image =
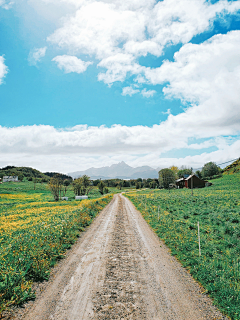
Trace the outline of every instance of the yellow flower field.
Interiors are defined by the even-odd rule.
[[[62,258],[65,251],[72,245],[79,235],[82,230],[92,222],[93,218],[111,201],[113,195],[109,195],[95,200],[69,201],[55,202],[51,200],[51,196],[45,187],[42,193],[27,192],[3,193],[0,187],[0,313],[8,307],[14,305],[20,304],[34,296],[31,288],[33,281],[41,281],[49,277],[50,268],[56,263],[56,261]]]

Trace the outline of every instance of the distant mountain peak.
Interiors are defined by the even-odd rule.
[[[133,168],[127,164],[123,161],[122,161],[116,164],[111,165],[110,168],[113,167],[124,167]]]
[[[75,178],[79,177],[85,174],[91,177],[96,177],[104,179],[109,179],[120,178],[125,179],[146,178],[157,178],[158,175],[156,170],[148,166],[143,166],[135,168],[132,167],[127,164],[123,161],[120,162],[112,165],[99,168],[90,168],[84,171],[81,171],[69,173],[69,175]]]

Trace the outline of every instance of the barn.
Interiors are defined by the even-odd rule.
[[[176,185],[180,188],[185,188],[183,187],[190,188],[191,188],[191,184],[193,181],[193,188],[200,188],[205,187],[205,185],[206,181],[202,180],[195,175],[194,174],[192,175],[187,176],[189,177],[183,178],[176,180]]]
[[[191,175],[186,178],[185,179],[185,187],[187,188],[191,188],[191,185],[192,181],[191,181],[193,178],[193,188],[201,188],[205,187],[205,183],[207,183],[203,180],[202,180],[195,175],[193,175],[195,174]]]

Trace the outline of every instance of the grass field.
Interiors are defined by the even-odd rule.
[[[92,222],[93,218],[109,203],[112,198],[112,194],[101,196],[99,192],[96,188],[90,193],[90,200],[75,201],[73,191],[69,188],[67,195],[70,201],[66,201],[54,202],[51,194],[46,184],[36,184],[36,191],[32,182],[22,182],[18,183],[6,183],[0,184],[0,315],[3,310],[12,305],[18,305],[34,297],[34,293],[31,289],[33,281],[40,281],[48,279],[51,267],[60,259],[64,256],[66,249],[70,248],[79,235],[81,231]]]
[[[157,234],[166,244],[170,248],[172,252],[190,272],[198,282],[202,284],[208,294],[214,299],[214,303],[226,314],[235,320],[240,320],[240,204],[240,174],[237,173],[232,175],[224,175],[221,179],[212,180],[213,186],[201,189],[194,189],[194,195],[191,197],[191,190],[185,189],[177,189],[169,191],[165,190],[144,191],[126,194],[129,198],[142,213],[146,220]],[[201,255],[199,258],[198,235],[198,221],[200,226],[201,251]]]

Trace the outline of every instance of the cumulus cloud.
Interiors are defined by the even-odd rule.
[[[39,63],[43,57],[44,57],[46,53],[47,47],[43,47],[41,48],[34,48],[34,49],[30,51],[28,58],[29,64],[33,66],[36,66],[38,61]]]
[[[240,81],[240,57],[238,53],[240,49],[240,31],[232,31],[225,35],[220,34],[201,44],[194,44],[190,43],[183,46],[174,56],[175,62],[165,61],[161,67],[154,69],[147,69],[145,73],[146,78],[153,84],[157,84],[170,83],[163,90],[166,95],[170,97],[178,98],[191,103],[191,107],[187,108],[183,113],[175,117],[169,117],[168,120],[175,127],[185,127],[193,129],[196,125],[204,127],[207,135],[216,130],[223,135],[230,130],[239,130],[240,116],[240,89],[239,85]]]
[[[150,54],[157,56],[161,55],[165,47],[173,44],[184,43],[188,43],[194,36],[207,30],[211,27],[213,22],[217,17],[236,12],[240,9],[240,1],[235,1],[231,2],[224,0],[212,4],[204,0],[180,1],[173,0],[155,1],[154,0],[148,1],[144,0],[138,1],[129,0],[125,1],[115,0],[111,1],[107,0],[96,1],[92,0],[66,0],[61,2],[74,4],[76,8],[75,14],[67,16],[64,20],[63,26],[57,29],[53,34],[48,37],[49,41],[70,52],[81,53],[93,56],[99,60],[99,66],[107,70],[99,74],[99,79],[109,84],[118,81],[124,81],[128,75],[135,75],[137,76],[143,72],[143,68],[138,64],[138,57]],[[48,0],[48,2],[54,2],[54,0]]]
[[[197,143],[188,143],[188,138],[183,129],[180,133],[173,128],[169,128],[167,133],[165,127],[160,124],[152,127],[137,126],[131,127],[117,125],[107,128],[103,126],[99,127],[90,127],[82,125],[66,129],[57,129],[53,127],[44,125],[38,126],[24,126],[12,128],[0,127],[0,166],[11,165],[29,165],[45,171],[51,170],[55,171],[68,172],[82,169],[86,169],[92,166],[98,167],[112,164],[123,160],[132,166],[145,165],[149,165],[155,167],[168,167],[172,164],[180,166],[187,165],[197,168],[209,161],[213,161],[220,163],[239,157],[240,151],[240,139],[222,138],[211,138],[203,142]],[[199,155],[176,158],[169,158],[166,152],[173,149],[180,149],[185,148],[203,151]],[[206,152],[207,149],[214,146],[217,150],[213,152]]]
[[[78,74],[85,72],[88,66],[92,64],[92,62],[86,62],[79,59],[75,56],[65,55],[61,55],[63,56],[57,56],[51,60],[57,63],[58,68],[65,71],[65,73],[69,73],[73,72],[80,73]]]
[[[8,72],[8,68],[5,64],[5,61],[4,56],[0,56],[0,84],[4,83],[3,82],[4,77],[6,76]]]
[[[186,148],[199,149],[209,147],[213,145],[219,145],[219,140],[212,140],[219,137],[219,132],[217,126],[215,132],[211,131],[206,132],[206,128],[201,125],[196,124],[191,128],[181,127],[175,126],[175,120],[178,116],[169,115],[166,121],[152,127],[142,126],[133,126],[131,127],[119,125],[114,125],[108,128],[104,126],[96,127],[89,127],[86,125],[76,126],[72,128],[64,129],[57,129],[51,126],[44,125],[24,126],[12,128],[0,127],[0,152],[21,152],[50,154],[75,153],[95,154],[100,155],[125,152],[131,154],[145,153],[154,151],[163,153],[173,149],[181,149]],[[189,137],[198,138],[204,136],[212,143],[207,146],[206,142],[199,147],[195,144],[189,144]],[[228,131],[225,130],[227,136],[233,135],[240,131],[240,123],[239,123],[237,132],[234,127],[229,127]],[[225,139],[227,145],[230,143]]]
[[[128,95],[131,96],[139,92],[140,90],[132,88],[134,87],[128,86],[128,87],[124,87],[122,91],[122,95],[124,96]]]

